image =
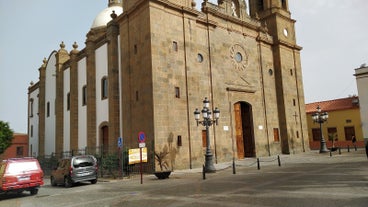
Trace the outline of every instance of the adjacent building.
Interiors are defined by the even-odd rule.
[[[99,153],[114,153],[117,149],[117,140],[121,136],[123,149],[138,148],[138,134],[143,131],[146,137],[145,142],[149,152],[168,150],[171,167],[178,169],[198,167],[203,165],[206,134],[203,127],[197,126],[193,113],[196,108],[202,109],[202,101],[206,96],[210,101],[210,109],[218,108],[221,114],[217,125],[210,126],[210,144],[216,163],[249,157],[305,152],[309,147],[300,58],[301,47],[297,45],[295,28],[287,0],[220,0],[216,5],[205,0],[201,5],[201,11],[197,10],[194,0],[109,0],[108,5],[96,18],[87,34],[84,49],[74,43],[71,51],[65,50],[65,43],[60,43],[60,49],[51,52],[39,69],[39,81],[29,87],[29,118],[30,152],[33,156],[82,150]],[[149,162],[155,161],[149,157]]]
[[[364,138],[362,129],[360,111],[360,100],[356,95],[351,97],[343,98],[339,99],[317,102],[306,104],[306,108],[308,127],[308,133],[310,140],[310,147],[312,150],[316,150],[320,148],[320,127],[319,123],[314,123],[311,115],[317,112],[317,107],[319,106],[322,112],[328,112],[328,117],[327,121],[322,124],[322,133],[325,140],[328,148],[335,147],[343,147],[341,148],[353,147],[352,136],[355,136],[357,140],[357,147],[364,147],[363,137]]]
[[[365,65],[367,64],[362,64],[359,68],[355,69],[355,74],[358,93],[359,98],[360,102],[360,109],[361,125],[363,132],[363,136],[368,142],[368,96],[367,92],[368,84],[368,66]]]
[[[10,146],[0,155],[0,159],[4,159],[21,157],[25,157],[29,156],[28,153],[28,147],[29,145],[28,140],[28,136],[27,134],[19,133],[13,133],[13,138]]]

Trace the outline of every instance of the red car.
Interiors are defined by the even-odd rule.
[[[3,160],[0,164],[0,193],[5,193],[12,192],[21,193],[24,191],[30,191],[30,194],[33,195],[37,194],[39,187],[44,184],[43,178],[44,174],[37,159],[33,158],[10,158],[12,159]]]

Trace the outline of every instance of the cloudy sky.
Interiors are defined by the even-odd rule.
[[[11,128],[16,132],[27,133],[27,95],[29,83],[38,81],[38,69],[41,65],[44,57],[48,58],[52,51],[59,49],[59,44],[64,41],[69,52],[72,48],[72,44],[76,41],[80,49],[84,48],[85,37],[96,15],[106,7],[109,0],[0,0],[0,26],[1,30],[0,51],[0,120],[9,122]],[[368,27],[366,21],[368,17],[368,0],[288,0],[293,19],[297,20],[296,24],[297,42],[303,49],[301,55],[305,96],[307,103],[346,97],[357,93],[354,69],[364,63],[368,63]],[[202,0],[197,0],[197,7],[199,7]],[[218,0],[210,0],[215,4]]]

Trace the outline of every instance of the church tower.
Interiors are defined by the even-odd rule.
[[[291,14],[289,10],[288,0],[250,0],[250,17],[259,19],[266,30],[273,38],[273,49],[274,69],[276,81],[276,87],[280,126],[280,134],[282,145],[282,152],[287,154],[292,152],[294,148],[304,149],[308,139],[305,122],[301,120],[305,120],[304,95],[302,80],[302,75],[300,57],[300,51],[302,48],[296,44],[295,29],[295,20],[291,18]]]

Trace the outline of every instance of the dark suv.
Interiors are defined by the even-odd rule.
[[[50,178],[52,187],[63,183],[65,187],[71,187],[76,183],[85,181],[89,181],[93,184],[97,183],[98,172],[98,168],[97,161],[95,157],[91,155],[80,155],[62,159],[58,162],[58,166],[51,172],[51,176]]]

